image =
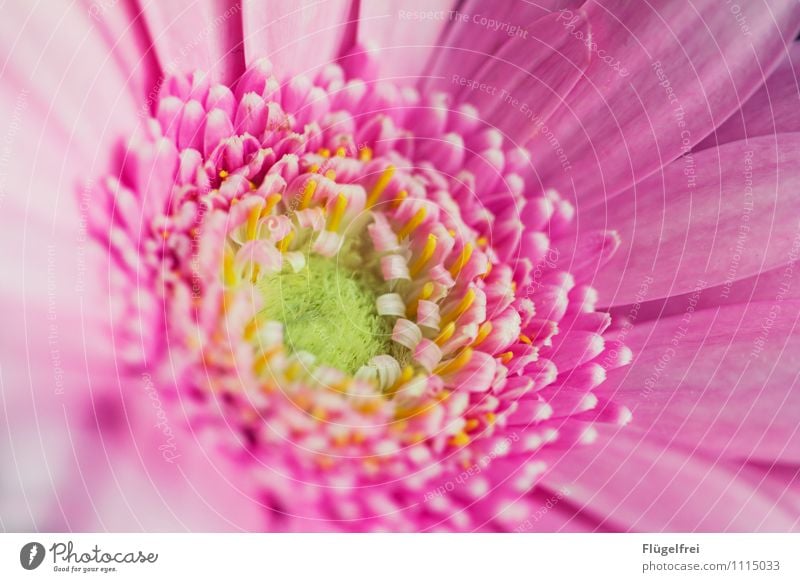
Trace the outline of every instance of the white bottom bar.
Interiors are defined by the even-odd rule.
[[[474,581],[647,580],[800,580],[800,535],[784,534],[442,534],[372,534],[1,534],[0,539],[0,580],[221,580],[243,580],[257,574],[261,580],[277,581],[372,582]]]

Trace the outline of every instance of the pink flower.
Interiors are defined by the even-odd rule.
[[[798,343],[796,171],[800,149],[793,39],[800,26],[800,10],[789,1],[732,10],[710,2],[656,9],[620,1],[554,6],[353,2],[330,0],[300,9],[290,2],[96,3],[17,8],[2,24],[4,144],[0,173],[4,257],[1,385],[8,440],[0,451],[3,473],[0,515],[5,529],[387,530],[394,531],[792,530],[798,528],[798,393],[791,355]]]

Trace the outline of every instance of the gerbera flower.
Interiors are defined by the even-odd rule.
[[[800,11],[789,2],[724,10],[715,5],[650,7],[593,3],[549,7],[327,2],[297,8],[292,3],[94,4],[18,13],[5,24],[4,109],[8,116],[3,235],[12,277],[4,279],[4,314],[14,332],[4,338],[2,378],[9,446],[3,451],[5,528],[348,530],[789,530],[797,527],[797,398],[789,355],[796,342],[795,263],[800,249],[792,178],[800,151],[791,104],[798,100],[790,44],[800,25]],[[28,27],[52,39],[41,47]]]

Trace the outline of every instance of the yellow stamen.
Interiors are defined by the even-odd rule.
[[[285,374],[286,378],[290,381],[296,380],[300,375],[303,369],[303,365],[299,361],[295,360],[286,367]]]
[[[434,369],[434,373],[440,375],[445,375],[456,372],[468,364],[473,354],[472,348],[467,347],[459,353],[459,355],[447,361],[442,363]]]
[[[465,427],[465,431],[472,431],[476,429],[480,425],[480,421],[475,418],[471,418],[466,421]]]
[[[270,215],[276,206],[282,199],[282,195],[278,193],[270,194],[266,199],[266,204],[261,212],[261,216],[265,217]]]
[[[449,397],[452,393],[452,391],[448,390],[445,389],[435,396],[436,400],[440,401],[438,402],[443,402],[449,398]]]
[[[456,327],[454,322],[450,322],[444,327],[440,333],[435,339],[434,342],[440,346],[449,340],[453,335],[455,331]]]
[[[329,217],[327,228],[328,231],[333,232],[337,232],[348,203],[348,199],[344,195],[340,193],[337,198]]]
[[[495,413],[491,412],[487,412],[485,416],[486,419],[489,424],[493,424],[496,420],[496,416]]]
[[[423,270],[427,263],[432,257],[436,249],[437,239],[435,235],[429,234],[426,243],[419,256],[410,267],[409,270],[411,277],[414,278]]]
[[[278,250],[282,253],[286,253],[295,235],[295,230],[291,230],[278,244]]]
[[[475,339],[472,344],[473,346],[477,346],[485,340],[492,331],[493,325],[491,321],[485,321],[479,326],[478,333]]]
[[[223,270],[225,285],[230,286],[235,285],[238,281],[235,271],[234,260],[234,256],[232,252],[226,251],[223,258]]]
[[[486,271],[480,276],[485,279],[491,273],[493,266],[492,262],[488,262],[487,265]]]
[[[252,271],[251,282],[255,283],[259,280],[258,279],[260,272],[260,265],[254,263]]]
[[[321,148],[318,153],[323,157],[325,158],[329,158],[331,154],[330,150],[327,148]]]
[[[389,184],[395,172],[395,166],[389,165],[382,173],[371,190],[367,200],[366,207],[370,208],[375,205]]]
[[[404,200],[408,197],[408,192],[405,190],[403,190],[398,193],[397,197],[393,200],[392,205],[393,208],[398,208],[403,201]]]
[[[435,289],[434,283],[429,281],[423,286],[418,298],[414,300],[408,305],[407,312],[409,319],[415,319],[416,317],[419,305],[419,301],[429,299],[432,295]]]
[[[399,241],[410,235],[415,229],[419,227],[426,217],[427,211],[423,205],[413,216],[400,230],[397,234]]]
[[[371,415],[376,413],[380,411],[382,407],[382,400],[375,398],[373,398],[356,408],[363,414]]]
[[[290,397],[292,401],[293,401],[297,408],[305,410],[312,406],[312,400],[308,395],[304,394],[299,394],[293,397]]]
[[[432,295],[435,289],[434,283],[429,281],[424,285],[420,294],[420,300],[425,300],[429,299]]]
[[[528,345],[532,345],[532,340],[527,336],[523,334],[520,334],[519,339],[522,343],[524,343]]]
[[[409,423],[405,420],[398,420],[392,422],[389,426],[389,430],[395,433],[399,434],[403,434],[408,428]]]
[[[396,409],[395,414],[395,420],[402,420],[412,418],[416,416],[423,415],[427,413],[431,408],[430,404],[423,405],[407,407],[400,407]]]
[[[478,238],[476,242],[479,247],[484,248],[488,245],[488,240],[487,238],[482,236]]]
[[[449,269],[450,273],[455,279],[459,273],[468,262],[472,254],[474,246],[470,243],[467,243],[462,250],[458,258]]]
[[[373,152],[371,148],[365,145],[359,152],[359,159],[362,161],[370,161],[373,157]]]
[[[280,351],[280,347],[276,346],[271,348],[264,350],[256,359],[254,363],[254,370],[257,375],[259,375],[263,373],[265,369],[271,358],[275,355]]]
[[[403,370],[401,374],[400,381],[402,383],[408,382],[413,376],[414,371],[413,366],[407,365]]]
[[[386,391],[390,394],[392,394],[398,390],[401,386],[411,380],[413,376],[414,372],[414,368],[410,365],[406,365],[402,371],[400,375],[393,385]]]
[[[475,289],[470,288],[464,295],[459,304],[444,317],[441,323],[445,325],[451,321],[455,321],[470,308],[476,297]]]
[[[450,440],[450,445],[457,447],[461,447],[466,445],[470,442],[470,438],[466,433],[462,431],[453,436]]]
[[[508,363],[513,359],[514,355],[515,354],[511,351],[507,351],[500,355],[500,359],[503,364],[507,364]]]
[[[218,174],[219,177],[224,180],[225,179],[229,176],[229,172],[225,170],[220,170]]]
[[[307,208],[310,204],[314,195],[317,185],[316,180],[308,180],[304,187],[300,205],[300,210]]]
[[[260,324],[257,317],[251,320],[246,326],[243,335],[246,340],[251,340],[254,336],[258,329]]]
[[[318,172],[320,168],[319,164],[312,164],[309,168],[310,173],[316,173]]]
[[[246,240],[253,240],[256,238],[258,223],[262,209],[262,202],[258,202],[249,212],[246,224]]]
[[[335,180],[336,176],[336,172],[332,169],[325,171],[325,177],[329,179],[330,180]]]
[[[345,157],[346,155],[346,148],[342,146],[340,146],[336,151],[336,156],[341,157]]]

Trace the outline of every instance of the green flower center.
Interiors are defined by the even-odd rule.
[[[391,339],[391,326],[387,319],[378,315],[375,304],[376,297],[366,276],[353,271],[330,259],[311,254],[307,257],[306,266],[298,272],[286,272],[266,277],[258,285],[266,302],[262,311],[269,319],[281,322],[284,326],[284,343],[293,352],[305,351],[314,355],[319,362],[353,374],[375,356],[397,351],[398,347]]]

